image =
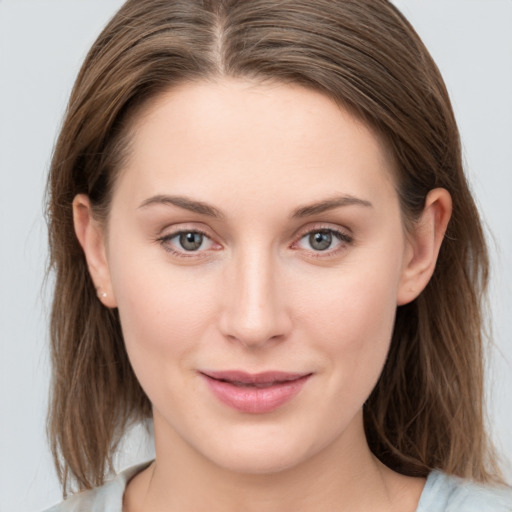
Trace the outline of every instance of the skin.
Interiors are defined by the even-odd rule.
[[[424,481],[399,475],[378,462],[367,447],[362,420],[362,406],[377,381],[387,355],[397,306],[413,300],[430,280],[451,210],[450,195],[442,188],[429,192],[422,215],[411,234],[404,231],[391,158],[377,136],[367,127],[319,93],[296,86],[221,79],[217,82],[186,84],[157,97],[133,123],[131,152],[117,180],[106,227],[94,219],[87,196],[74,198],[75,227],[103,304],[119,310],[127,351],[139,381],[153,404],[156,462],[131,481],[125,494],[124,511],[185,511],[214,510],[415,511]],[[198,371],[207,370],[279,371],[313,373],[297,396],[273,412],[260,414],[243,413],[227,406],[214,397]],[[176,232],[204,232],[203,243],[197,252],[183,250]],[[332,244],[323,251],[312,245],[310,234],[321,231],[332,234]],[[212,211],[191,211],[183,200],[207,203]],[[179,205],[161,201],[162,196],[180,197]]]

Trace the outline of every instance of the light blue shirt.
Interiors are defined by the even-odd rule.
[[[512,512],[512,489],[508,487],[496,487],[486,486],[444,474],[438,471],[433,471],[428,477],[417,508],[416,512]],[[72,496],[60,504],[51,508],[45,512],[122,512],[123,495],[128,482],[133,477],[148,466],[148,462],[128,469],[122,472],[114,479],[97,488],[79,493]]]

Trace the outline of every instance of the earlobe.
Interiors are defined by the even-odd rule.
[[[403,305],[412,301],[421,293],[428,283],[434,272],[439,252],[452,212],[452,201],[449,193],[446,189],[438,188],[430,191],[426,197],[424,209],[420,217],[416,222],[412,233],[407,236],[404,265],[398,291],[397,300],[397,305]]]
[[[75,232],[84,253],[92,280],[96,289],[99,300],[106,306],[112,308],[117,306],[111,283],[109,267],[106,255],[105,238],[103,226],[94,218],[89,197],[84,194],[78,194],[73,201],[73,219]]]

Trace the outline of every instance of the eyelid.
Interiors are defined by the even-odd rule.
[[[178,222],[166,225],[157,232],[157,237],[166,237],[174,235],[179,233],[186,232],[197,232],[205,235],[210,238],[214,238],[216,236],[208,226],[201,222],[188,222]]]
[[[339,235],[348,240],[354,241],[354,236],[349,228],[329,223],[324,223],[320,222],[318,223],[309,224],[297,230],[293,238],[297,240],[309,234],[320,231],[329,231]]]

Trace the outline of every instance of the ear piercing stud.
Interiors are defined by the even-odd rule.
[[[107,298],[107,294],[104,290],[103,292],[101,287],[97,287],[96,289],[98,297],[102,299],[103,299]]]

